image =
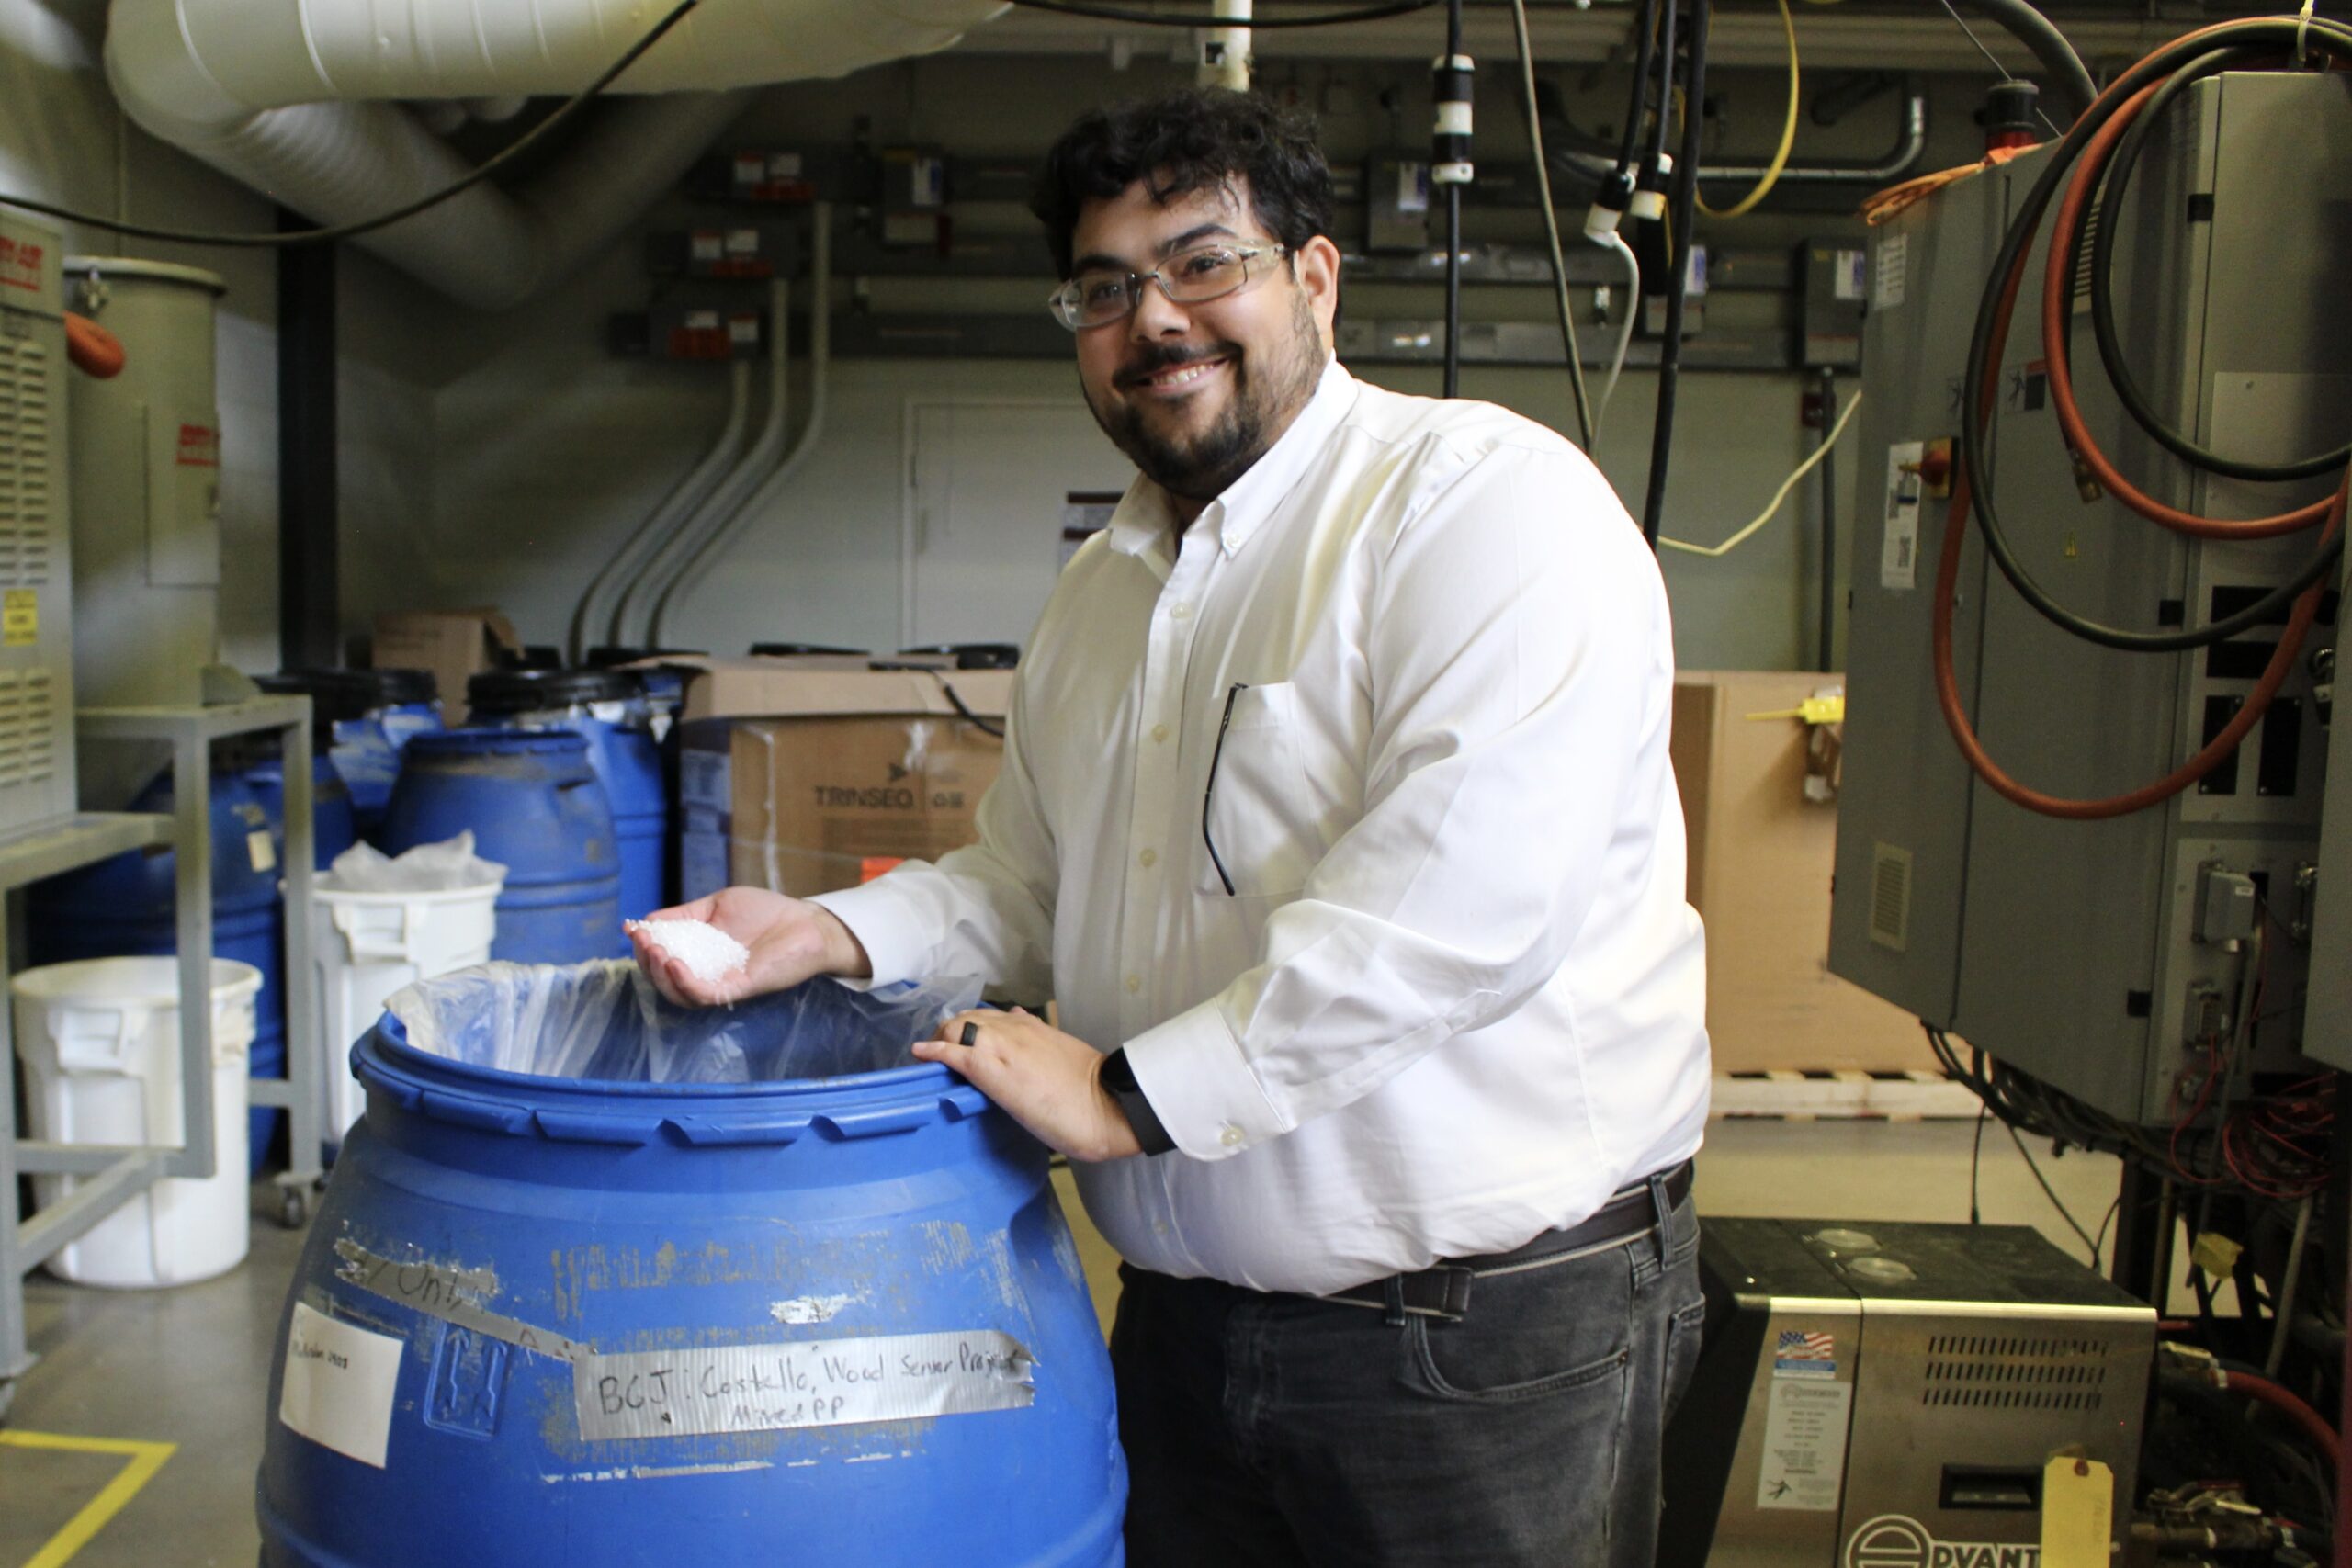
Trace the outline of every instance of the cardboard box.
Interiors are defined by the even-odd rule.
[[[521,644],[512,623],[494,607],[454,611],[409,611],[379,614],[374,622],[371,659],[378,669],[414,668],[432,671],[445,712],[452,724],[459,722],[467,710],[467,681],[472,673],[494,667],[498,649],[519,650]]]
[[[926,666],[872,669],[860,660],[673,660],[692,671],[683,710],[681,779],[683,886],[688,898],[716,890],[714,882],[755,886],[802,897],[868,881],[905,858],[932,859],[973,840],[976,808],[1001,764],[1001,720],[1012,693],[1012,672]]]
[[[1707,923],[1708,1021],[1717,1074],[1780,1069],[1936,1070],[1917,1019],[1828,972],[1826,957],[1837,822],[1836,805],[1806,798],[1807,727],[1794,718],[1749,720],[1747,715],[1790,709],[1843,677],[1814,672],[1684,672],[1677,678],[1670,745],[1689,833],[1689,898]]]

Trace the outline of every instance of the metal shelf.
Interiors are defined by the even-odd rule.
[[[0,1225],[0,1414],[6,1410],[14,1382],[34,1363],[25,1336],[23,1276],[163,1179],[211,1177],[216,1172],[210,1038],[211,886],[210,746],[217,739],[276,731],[284,760],[287,1077],[253,1084],[253,1103],[289,1111],[291,1168],[281,1177],[288,1223],[300,1224],[320,1169],[324,1070],[310,942],[313,858],[310,700],[301,696],[267,696],[209,707],[82,709],[76,715],[77,739],[164,741],[173,749],[173,815],[88,813],[0,840],[0,891],[135,850],[166,844],[175,852],[175,912],[181,1026],[183,1139],[178,1145],[74,1146],[18,1138],[12,1094],[0,1093],[0,1197],[11,1205]],[[73,1175],[75,1190],[19,1218],[14,1215],[18,1175]],[[0,1059],[14,1060],[13,1006],[0,1006]],[[5,903],[0,903],[0,978],[6,978]]]

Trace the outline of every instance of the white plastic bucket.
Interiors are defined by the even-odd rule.
[[[35,1139],[69,1144],[181,1145],[184,1130],[177,958],[107,957],[30,969],[11,981],[17,1047],[28,1071],[29,1132]],[[255,1031],[254,999],[263,976],[251,964],[218,958],[212,961],[211,1011],[215,1172],[209,1179],[165,1179],[132,1199],[48,1260],[51,1272],[80,1284],[152,1289],[207,1279],[232,1269],[245,1258],[249,1244],[248,1056]],[[37,1178],[37,1197],[44,1205],[73,1190],[76,1178]]]
[[[416,980],[489,962],[495,930],[495,904],[503,882],[444,891],[313,891],[313,945],[322,1011],[322,1032],[327,1053],[325,1137],[336,1145],[365,1111],[365,1093],[349,1068],[348,1048],[376,1022],[389,997]]]

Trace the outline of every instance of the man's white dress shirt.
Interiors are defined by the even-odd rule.
[[[978,811],[978,843],[821,899],[860,937],[879,980],[972,973],[1059,1003],[1061,1027],[1105,1051],[1121,1045],[1178,1151],[1075,1168],[1088,1213],[1125,1258],[1162,1273],[1320,1295],[1449,1258],[1504,1250],[1591,1214],[1617,1187],[1691,1156],[1701,1141],[1709,1088],[1701,921],[1685,901],[1685,830],[1668,755],[1674,664],[1667,602],[1657,563],[1604,479],[1556,434],[1489,404],[1404,397],[1358,381],[1333,361],[1311,400],[1271,449],[1176,538],[1167,491],[1138,476],[1104,529],[1064,570],[1016,677],[1001,775]]]

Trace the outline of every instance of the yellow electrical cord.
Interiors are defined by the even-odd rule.
[[[1739,218],[1753,209],[1774,187],[1789,162],[1797,125],[1800,96],[1798,48],[1789,0],[1778,0],[1786,37],[1788,54],[1788,84],[1787,105],[1780,144],[1770,162],[1754,188],[1729,209],[1719,211],[1708,206],[1702,195],[1697,197],[1698,209],[1709,217],[1723,219]],[[1834,3],[1834,0],[1816,0],[1816,3]]]

